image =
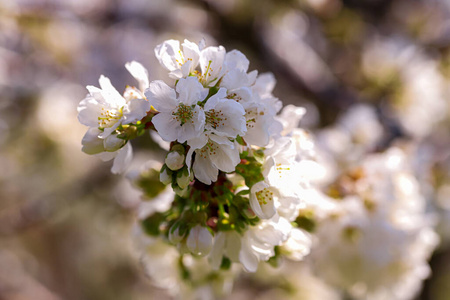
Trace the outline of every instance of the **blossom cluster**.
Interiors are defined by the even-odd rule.
[[[127,86],[122,96],[104,75],[100,77],[100,88],[88,86],[89,95],[78,106],[80,123],[90,126],[82,142],[84,152],[96,155],[105,160],[115,158],[112,173],[124,171],[132,156],[130,140],[142,135],[147,131],[154,131],[168,146],[168,152],[163,165],[155,169],[156,162],[144,164],[131,178],[134,184],[144,192],[143,200],[138,210],[139,232],[154,240],[151,245],[160,240],[177,247],[180,256],[207,257],[212,270],[227,269],[234,263],[241,264],[246,271],[255,272],[261,261],[277,262],[284,256],[300,261],[310,251],[311,236],[296,223],[299,211],[305,205],[304,194],[311,188],[310,175],[320,173],[320,165],[314,162],[314,148],[304,149],[305,145],[313,145],[307,133],[296,127],[305,112],[303,108],[288,106],[277,116],[283,104],[272,93],[275,83],[273,75],[249,71],[249,60],[237,50],[227,52],[224,47],[206,47],[203,40],[198,45],[187,40],[181,44],[174,40],[167,40],[155,48],[155,55],[174,81],[170,85],[161,80],[149,81],[148,73],[142,65],[136,62],[127,63],[126,67],[139,83],[139,88]]]

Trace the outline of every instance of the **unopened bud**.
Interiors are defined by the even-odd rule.
[[[179,186],[175,185],[171,187],[173,187],[173,190],[178,196],[183,197],[187,197],[189,194],[189,189],[187,187],[183,189],[182,190]]]
[[[184,169],[178,172],[177,177],[177,182],[178,186],[182,189],[185,189],[193,179],[193,174],[191,171],[190,175],[186,167]]]
[[[172,227],[169,231],[169,235],[168,237],[170,242],[174,244],[178,244],[179,243],[183,240],[184,236],[185,235],[180,235],[179,231],[179,226],[174,230],[172,230]]]
[[[172,171],[171,171],[164,165],[161,170],[160,173],[160,180],[163,184],[167,185],[171,183],[172,183]]]
[[[213,236],[207,228],[200,225],[197,225],[190,230],[189,235],[187,239],[186,244],[191,253],[198,256],[204,256],[208,254],[211,250],[213,242]]]
[[[169,169],[174,170],[172,171],[178,170],[184,166],[185,156],[184,154],[180,154],[180,153],[176,151],[172,151],[168,153],[166,157],[165,162]]]

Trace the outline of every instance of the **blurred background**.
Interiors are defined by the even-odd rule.
[[[302,105],[308,110],[301,126],[318,132],[333,125],[340,116],[355,104],[364,103],[374,106],[385,133],[374,149],[380,152],[398,138],[433,145],[430,163],[433,170],[428,185],[431,202],[439,190],[437,209],[442,244],[431,259],[432,274],[417,299],[441,300],[450,298],[450,251],[446,242],[450,236],[450,150],[449,123],[450,29],[450,0],[96,0],[0,0],[0,299],[32,299],[36,300],[71,299],[166,299],[165,291],[155,288],[145,275],[130,241],[131,225],[139,196],[121,176],[113,176],[110,172],[111,163],[104,163],[81,152],[81,139],[87,129],[77,122],[76,106],[86,95],[85,85],[97,85],[100,74],[111,78],[113,85],[121,92],[127,84],[136,84],[123,65],[136,59],[149,70],[150,80],[169,78],[153,55],[153,48],[168,38],[197,41],[205,37],[207,45],[223,45],[227,50],[238,49],[250,59],[250,70],[275,73],[277,84],[274,94],[286,104]],[[164,153],[137,139],[136,156],[142,160],[164,157]]]

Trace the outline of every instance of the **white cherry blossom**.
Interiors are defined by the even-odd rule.
[[[200,55],[200,51],[203,46],[202,42],[198,45],[185,39],[181,50],[179,41],[175,40],[168,40],[159,45],[155,49],[155,54],[161,65],[169,71],[170,71],[169,76],[175,79],[185,78],[194,72],[199,62]]]
[[[241,241],[242,244],[239,256],[240,261],[245,269],[250,272],[255,272],[257,269],[260,261],[266,261],[271,257],[275,255],[274,247],[282,244],[288,240],[292,225],[285,219],[276,215],[271,219],[263,220],[255,226],[251,226],[244,234]]]
[[[209,98],[204,107],[205,115],[205,130],[220,136],[224,136],[234,138],[238,135],[243,136],[247,130],[246,126],[245,111],[242,105],[233,100],[227,99],[227,94],[226,89],[220,88],[218,92],[210,98]]]
[[[197,225],[191,229],[187,238],[186,244],[188,248],[194,255],[203,256],[208,255],[211,250],[213,243],[213,236],[207,228],[200,225]]]
[[[275,205],[275,199],[273,199],[277,197],[278,192],[276,188],[269,186],[266,182],[262,181],[253,185],[251,189],[250,196],[250,205],[252,209],[257,216],[262,219],[269,219],[276,214]]]
[[[188,144],[190,147],[186,157],[186,165],[190,168],[194,151],[196,155],[192,167],[195,177],[202,182],[206,184],[217,181],[217,178],[219,170],[226,172],[230,172],[234,171],[236,166],[240,161],[239,150],[235,144],[226,137],[220,136],[213,134],[204,133],[198,138],[189,140]]]
[[[232,50],[226,54],[224,63],[225,73],[221,81],[220,86],[224,87],[228,90],[232,92],[239,90],[240,88],[252,86],[256,81],[257,71],[255,70],[249,73],[247,73],[249,66],[249,62],[243,53],[237,50]]]
[[[111,135],[103,139],[98,137],[102,132],[97,128],[91,127],[84,136],[82,140],[82,151],[88,154],[98,156],[101,160],[106,161],[114,159],[113,164],[111,171],[115,174],[123,173],[127,168],[130,164],[132,159],[133,154],[131,144],[127,143],[123,140],[117,138],[116,135]],[[115,141],[111,142],[112,138]],[[114,146],[109,145],[114,143]]]
[[[201,73],[199,77],[200,82],[206,87],[211,87],[215,85],[219,79],[223,76],[224,70],[223,64],[224,64],[226,52],[224,46],[214,47],[210,46],[202,50],[200,54],[199,64],[200,64]]]
[[[119,125],[123,125],[135,122],[143,118],[147,113],[150,108],[149,102],[144,99],[133,99],[129,101],[119,94],[117,90],[112,85],[109,79],[102,75],[99,80],[101,89],[93,86],[87,86],[89,94],[86,98],[81,101],[78,107],[78,119],[83,125],[100,128],[103,132],[99,134],[99,138],[105,138],[115,131]]]
[[[169,142],[177,140],[178,142],[183,143],[188,140],[197,137],[203,132],[205,123],[205,115],[198,102],[204,100],[208,93],[198,81],[196,77],[181,78],[176,85],[176,91],[163,82],[159,80],[151,82],[149,87],[145,93],[151,104],[159,113],[153,117],[152,121],[157,131],[164,140]]]

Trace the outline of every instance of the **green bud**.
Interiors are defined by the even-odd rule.
[[[162,166],[160,173],[160,180],[163,184],[167,185],[171,183],[172,183],[172,174],[173,172],[165,165]]]
[[[185,189],[194,178],[193,173],[192,171],[189,175],[189,173],[187,167],[184,167],[182,170],[178,171],[177,176],[177,182],[178,186],[182,189]]]

